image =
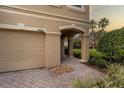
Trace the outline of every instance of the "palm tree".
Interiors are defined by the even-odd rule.
[[[90,29],[91,27],[93,33],[94,29],[95,27],[96,29],[97,22],[95,20],[91,20],[90,22],[91,24]]]
[[[91,25],[90,24],[91,31],[90,33],[92,46],[94,49],[95,47],[96,39],[95,41],[96,37],[94,29],[96,28],[97,22],[94,20],[92,20],[90,21]]]
[[[104,18],[100,19],[100,21],[98,23],[99,28],[103,29],[101,30],[104,31],[105,31],[104,28],[105,29],[108,24],[109,26],[109,20],[105,18]]]

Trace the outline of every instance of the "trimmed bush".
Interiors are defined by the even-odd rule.
[[[74,49],[73,51],[73,55],[78,58],[81,58],[81,49]]]
[[[90,54],[89,52],[90,58],[96,57],[94,58],[102,58],[106,56],[102,54],[104,53],[98,51],[95,49],[90,49]],[[74,49],[73,51],[73,55],[78,58],[81,58],[81,49]]]
[[[90,49],[90,53],[89,51],[90,58],[94,58],[92,57],[98,58],[102,58],[103,56],[102,52],[100,52],[95,49]]]

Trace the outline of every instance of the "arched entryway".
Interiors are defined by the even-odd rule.
[[[83,29],[77,26],[73,25],[68,25],[70,26],[65,26],[61,27],[60,32],[61,30],[61,62],[68,57],[68,58],[73,57],[73,39],[76,34],[80,34],[81,40],[81,62],[87,62],[87,61],[89,57],[89,36],[87,32]],[[68,49],[68,53],[69,54],[65,55],[65,44]]]

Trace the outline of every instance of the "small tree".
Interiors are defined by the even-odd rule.
[[[90,27],[92,31],[93,33],[95,28],[96,28],[97,22],[95,20],[92,20],[90,21],[91,25]]]
[[[96,46],[97,46],[100,40],[107,32],[105,31],[100,30],[95,33],[96,35]]]

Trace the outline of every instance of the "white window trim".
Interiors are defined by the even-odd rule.
[[[87,10],[86,9],[85,5],[81,5],[81,8],[76,7],[72,5],[67,5],[67,6],[69,9],[70,10],[78,12],[83,13]]]

